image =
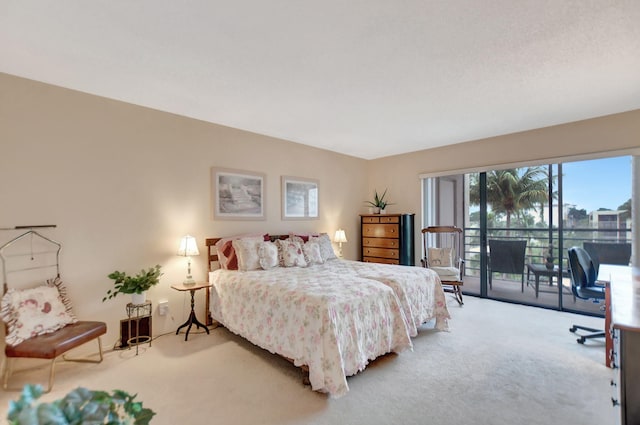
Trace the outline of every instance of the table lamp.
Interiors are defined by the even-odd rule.
[[[334,238],[334,242],[337,242],[339,245],[339,253],[338,255],[341,259],[343,256],[342,247],[342,243],[346,243],[347,241],[345,231],[342,229],[337,229],[335,233]]]
[[[182,256],[188,257],[188,273],[185,280],[184,279],[183,284],[187,285],[191,284],[195,284],[195,280],[192,278],[191,271],[191,256],[199,255],[199,251],[197,245],[195,237],[189,235],[185,235],[181,240],[177,255]]]

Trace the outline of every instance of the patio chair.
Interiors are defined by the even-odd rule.
[[[521,275],[521,292],[524,292],[525,258],[527,240],[488,240],[489,248],[488,275],[489,287],[492,288],[492,277],[493,273],[517,274]]]
[[[584,249],[590,256],[597,270],[598,270],[600,264],[629,265],[631,256],[631,243],[584,242],[583,245]]]
[[[575,296],[581,299],[588,300],[604,300],[605,296],[605,287],[597,284],[598,268],[586,250],[578,247],[572,247],[568,251],[569,268],[572,286],[572,291]],[[573,334],[578,330],[584,330],[592,333],[586,335],[582,335],[577,339],[577,343],[584,344],[587,339],[606,337],[603,329],[596,329],[575,324],[569,329]]]
[[[453,293],[456,300],[461,307],[464,304],[462,295],[461,286],[463,285],[464,267],[464,261],[462,257],[462,229],[454,226],[431,226],[422,229],[424,256],[421,261],[423,266],[437,272],[445,291]]]

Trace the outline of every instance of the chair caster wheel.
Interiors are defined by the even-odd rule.
[[[585,340],[581,338],[578,338],[577,341],[579,344],[584,344],[585,342]]]
[[[568,330],[573,333],[577,332],[576,331],[576,328],[574,327],[573,327]]]

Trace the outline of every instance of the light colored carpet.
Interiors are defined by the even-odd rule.
[[[552,423],[590,425],[613,423],[609,381],[612,373],[604,364],[604,342],[594,341],[581,346],[567,329],[575,322],[602,328],[604,320],[546,310],[466,297],[466,305],[460,309],[452,300],[449,305],[451,313],[450,332],[435,332],[426,324],[414,341],[414,351],[387,355],[371,363],[365,371],[348,379],[350,393],[336,400],[312,391],[301,383],[301,373],[288,362],[256,347],[222,328],[212,330],[210,336],[203,333],[190,334],[189,341],[172,334],[156,338],[152,347],[140,346],[140,355],[135,356],[135,351],[111,351],[100,365],[60,363],[54,389],[44,400],[60,398],[68,391],[78,386],[104,390],[121,389],[137,394],[144,404],[158,412],[152,424],[390,424],[545,424]],[[20,386],[18,378],[46,380],[46,369],[39,368],[22,372],[13,382]],[[17,392],[2,392],[0,398],[3,419],[10,399],[18,398]]]

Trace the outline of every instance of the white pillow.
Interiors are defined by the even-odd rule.
[[[452,256],[452,248],[428,248],[428,257],[429,267],[450,267],[453,265]]]
[[[7,325],[6,343],[11,346],[15,346],[28,339],[36,336],[53,332],[71,323],[78,321],[71,311],[70,303],[66,298],[66,291],[61,280],[57,278],[53,281],[48,281],[47,284],[35,288],[19,290],[10,288],[1,300],[1,313],[2,319]]]
[[[309,241],[302,246],[303,251],[305,258],[309,264],[322,264],[325,263],[320,250],[320,246],[317,242]]]
[[[247,238],[245,239],[232,240],[232,245],[238,260],[238,270],[243,271],[247,271],[261,269],[258,252],[258,248],[263,241],[258,238]]]
[[[319,245],[321,254],[324,261],[335,259],[338,259],[333,249],[333,246],[329,237],[327,233],[323,233],[319,235],[321,236],[315,237],[311,236],[309,241],[318,243]]]
[[[278,247],[272,242],[265,241],[260,244],[258,250],[259,263],[262,269],[266,270],[274,267],[278,266],[279,262],[278,251]]]
[[[299,242],[288,239],[284,240],[277,240],[276,243],[278,247],[279,265],[285,267],[308,267],[303,253],[302,246]]]
[[[234,270],[238,270],[238,261],[237,256],[233,247],[232,241],[239,239],[256,239],[262,241],[266,235],[246,234],[248,235],[238,235],[220,239],[215,245],[217,252],[219,265],[223,269]]]

